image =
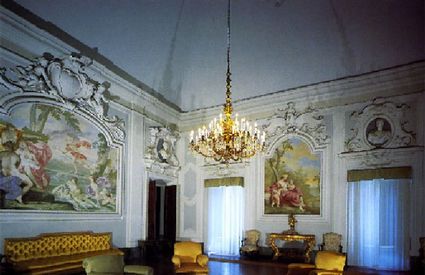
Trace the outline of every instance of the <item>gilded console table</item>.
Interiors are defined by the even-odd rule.
[[[289,241],[303,241],[306,246],[304,257],[305,257],[305,262],[309,262],[310,260],[310,254],[312,251],[316,243],[315,239],[315,235],[292,234],[279,233],[271,233],[269,236],[269,244],[271,247],[273,251],[273,260],[277,260],[280,255],[281,257],[281,254],[275,242],[276,240]]]

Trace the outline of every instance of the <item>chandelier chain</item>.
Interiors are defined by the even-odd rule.
[[[231,80],[230,63],[230,59],[231,35],[230,23],[231,23],[230,19],[231,7],[231,0],[228,0],[227,19],[227,58],[226,89],[226,103],[224,109],[224,113],[227,114],[231,115],[233,110],[231,100]]]
[[[224,116],[220,115],[218,119],[216,118],[211,121],[208,127],[204,125],[202,128],[198,128],[196,137],[193,129],[190,134],[190,148],[205,157],[208,157],[220,162],[227,163],[231,160],[238,161],[252,157],[258,152],[263,151],[265,146],[265,133],[259,130],[256,123],[253,125],[243,118],[239,120],[237,113],[234,119],[232,117],[233,108],[231,98],[231,86],[230,57],[230,32],[231,0],[228,0],[227,15],[227,62],[226,85],[226,101],[223,107]]]

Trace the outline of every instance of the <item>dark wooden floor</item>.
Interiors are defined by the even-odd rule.
[[[260,261],[258,260],[235,259],[217,258],[210,258],[209,265],[210,275],[285,275],[287,272],[287,263],[278,262],[274,262],[267,260]],[[175,274],[170,258],[159,259],[159,258],[148,260],[149,261],[144,263],[153,267],[155,271],[155,275],[170,275]],[[409,275],[411,274],[416,275],[416,272],[400,272],[380,271],[369,269],[365,269],[353,267],[348,267],[344,274],[353,275],[359,275],[363,274],[368,275]]]

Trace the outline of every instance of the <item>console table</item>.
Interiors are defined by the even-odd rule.
[[[278,233],[270,233],[269,238],[269,244],[271,247],[273,251],[273,260],[277,260],[281,254],[278,247],[275,242],[276,240],[289,241],[303,241],[306,246],[305,252],[304,254],[305,262],[309,262],[310,260],[310,254],[312,251],[316,243],[315,239],[315,235],[292,234]]]

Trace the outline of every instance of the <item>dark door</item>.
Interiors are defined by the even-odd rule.
[[[171,185],[173,186],[166,186],[165,188],[164,205],[164,237],[165,239],[173,242],[174,244],[176,237],[176,185]]]
[[[157,215],[159,215],[156,210],[157,202],[157,192],[156,185],[155,181],[149,180],[148,197],[148,240],[155,240],[159,225],[157,223]]]

